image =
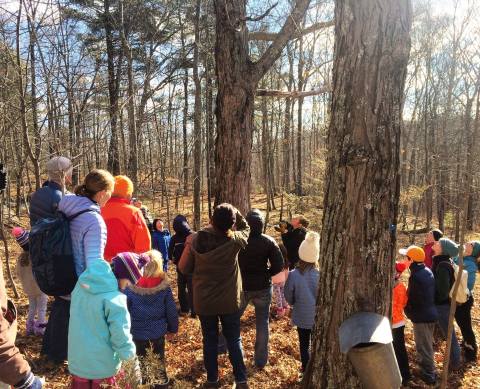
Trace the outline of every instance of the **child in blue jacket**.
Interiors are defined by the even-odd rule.
[[[130,332],[130,319],[128,311],[126,297],[118,290],[118,284],[109,264],[104,260],[92,262],[89,266],[80,276],[71,297],[71,303],[68,342],[68,363],[69,371],[73,375],[72,389],[84,387],[87,379],[89,387],[100,387],[103,383],[115,386],[115,376],[119,373],[122,362],[135,358],[136,350]]]
[[[152,248],[160,252],[162,256],[163,260],[163,271],[166,273],[168,269],[168,250],[170,242],[171,237],[170,232],[166,229],[164,229],[164,224],[162,220],[157,218],[153,222],[152,244]]]
[[[316,301],[319,279],[318,261],[319,257],[319,237],[318,233],[312,231],[308,231],[304,240],[301,244],[299,250],[299,255],[300,259],[295,269],[289,273],[284,289],[284,294],[287,301],[292,307],[292,323],[296,325],[299,336],[300,350],[302,367],[301,372],[304,373],[308,363],[310,354],[311,331],[314,323],[315,315]]]
[[[150,260],[145,267],[143,276],[138,282],[125,288],[124,292],[127,297],[127,304],[131,315],[132,325],[131,330],[136,347],[138,356],[145,357],[148,349],[152,348],[158,359],[158,366],[154,374],[150,374],[150,383],[155,389],[168,388],[169,380],[165,365],[165,335],[178,332],[178,315],[172,291],[163,271],[161,254],[157,251],[153,250],[144,254],[149,256]]]

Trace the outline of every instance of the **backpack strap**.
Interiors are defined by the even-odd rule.
[[[72,215],[67,217],[63,212],[61,212],[68,221],[70,222],[80,215],[88,212],[92,212],[99,213],[98,211],[90,209],[87,209],[80,211]]]

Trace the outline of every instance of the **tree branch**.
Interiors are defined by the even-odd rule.
[[[318,95],[331,92],[331,86],[327,85],[320,88],[308,91],[287,91],[268,89],[257,89],[256,96],[268,97],[283,98],[300,98]]]
[[[248,21],[252,21],[256,22],[260,21],[270,14],[269,13],[278,5],[278,2],[277,2],[274,4],[265,11],[262,15],[255,17],[246,17],[245,20]]]
[[[257,62],[253,64],[253,77],[255,82],[258,82],[270,68],[279,57],[285,46],[294,34],[298,30],[307,9],[310,3],[310,0],[297,0],[294,7],[285,22],[280,31],[262,56]]]
[[[290,39],[297,39],[312,32],[327,28],[335,25],[334,20],[324,22],[320,22],[313,24],[305,29],[296,31],[291,37]],[[249,33],[248,38],[249,40],[264,41],[273,41],[280,33],[275,33],[264,31],[253,31]]]

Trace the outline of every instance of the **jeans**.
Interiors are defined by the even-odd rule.
[[[413,323],[414,336],[417,355],[417,360],[423,377],[430,382],[434,382],[436,379],[436,373],[434,360],[433,339],[433,331],[436,323]]]
[[[463,344],[465,355],[466,360],[471,361],[476,361],[477,357],[477,345],[474,333],[472,327],[471,311],[474,303],[474,299],[471,295],[468,300],[463,304],[457,305],[456,309],[455,318],[460,329],[462,334],[463,340]]]
[[[165,360],[165,337],[162,336],[161,338],[153,340],[134,340],[136,347],[137,356],[144,357],[147,355],[147,351],[151,348],[157,359],[158,363],[152,364],[150,363],[149,371],[142,369],[142,377],[148,377],[149,383],[158,386],[166,385],[169,381],[166,371]],[[143,361],[141,357],[141,366]]]
[[[181,311],[185,313],[192,312],[190,313],[194,314],[193,303],[193,294],[192,279],[192,275],[185,275],[179,271],[177,266],[177,274],[178,296]]]
[[[407,381],[411,378],[408,359],[408,356],[405,345],[404,332],[405,326],[400,326],[402,327],[392,328],[393,341],[393,345],[395,354],[402,377],[402,381]]]
[[[269,327],[269,318],[270,306],[272,298],[272,288],[255,291],[244,291],[244,297],[241,309],[241,314],[242,316],[249,302],[251,302],[255,308],[256,330],[255,353],[254,360],[257,367],[263,368],[267,363],[268,359]]]
[[[223,334],[226,338],[230,362],[231,362],[236,383],[245,383],[247,380],[247,371],[244,362],[242,345],[240,333],[240,311],[235,313],[226,315],[199,315],[202,329],[203,341],[204,364],[207,371],[207,382],[218,382],[218,340],[219,332],[218,323],[221,322]]]
[[[444,339],[447,339],[448,329],[448,321],[450,309],[450,304],[444,304],[442,305],[438,305],[436,306],[438,314],[438,323],[440,327]],[[454,329],[452,329],[451,352],[450,357],[451,365],[454,369],[460,367],[461,363],[461,352],[459,344]]]
[[[300,352],[302,367],[302,372],[306,372],[305,371],[308,364],[310,353],[311,331],[311,329],[305,329],[297,327],[297,329],[299,337],[300,348]]]

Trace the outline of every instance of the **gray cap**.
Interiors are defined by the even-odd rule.
[[[47,162],[46,167],[49,180],[56,182],[61,185],[65,187],[65,177],[71,178],[73,169],[73,165],[71,161],[66,157],[60,156],[56,156],[58,157],[54,157]]]

